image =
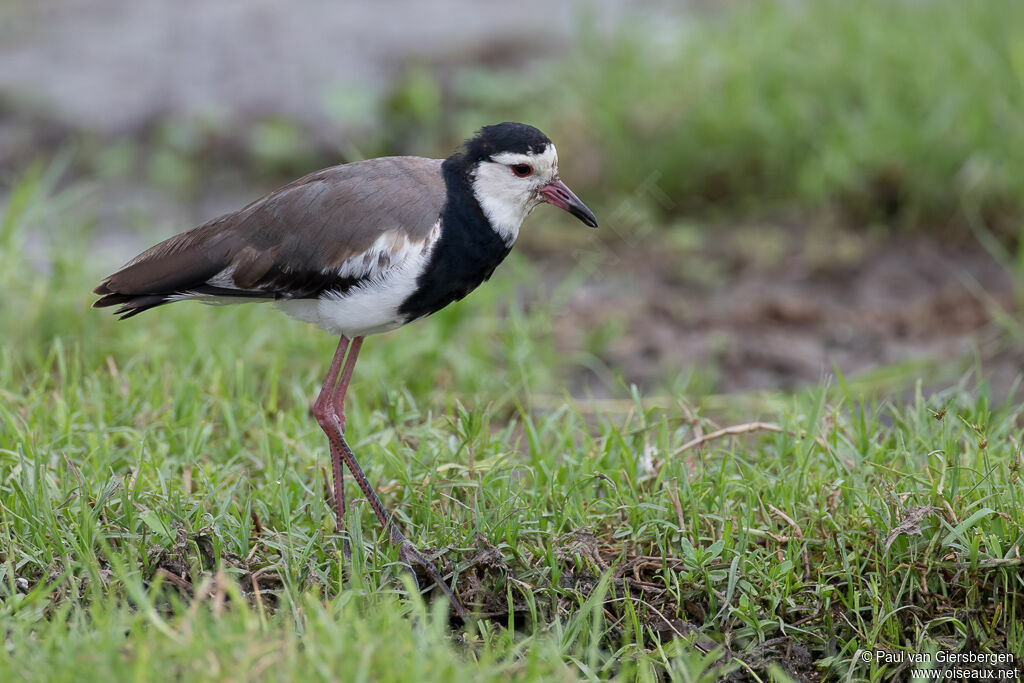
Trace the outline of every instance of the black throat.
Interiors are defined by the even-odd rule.
[[[470,161],[461,153],[445,159],[442,165],[447,197],[441,216],[440,236],[434,247],[426,267],[418,278],[416,291],[402,303],[398,311],[409,321],[431,314],[453,302],[460,300],[489,278],[511,249],[492,227],[474,195],[469,170]]]

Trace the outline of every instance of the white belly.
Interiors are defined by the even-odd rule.
[[[276,303],[279,308],[292,317],[312,324],[335,335],[344,335],[348,337],[363,336],[389,331],[400,327],[404,322],[404,316],[399,315],[397,308],[413,291],[413,287],[404,287],[399,290],[392,285],[386,289],[380,286],[355,288],[343,295],[329,295],[321,299],[306,299],[282,300]]]

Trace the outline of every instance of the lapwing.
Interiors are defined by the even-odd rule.
[[[394,522],[361,469],[345,438],[344,399],[364,336],[386,332],[429,315],[466,296],[489,277],[513,247],[524,218],[544,201],[572,214],[588,226],[598,227],[594,213],[559,179],[557,150],[546,134],[527,124],[508,122],[482,127],[460,150],[445,160],[414,157],[385,157],[339,165],[311,173],[255,201],[239,211],[222,216],[166,240],[135,257],[96,287],[94,307],[121,306],[116,312],[123,320],[155,307],[182,300],[218,303],[269,301],[289,315],[341,337],[312,411],[330,444],[337,528],[342,534],[345,509],[342,462],[349,469],[406,565],[418,564],[443,589],[458,614],[465,619],[467,613],[429,560],[415,549]]]

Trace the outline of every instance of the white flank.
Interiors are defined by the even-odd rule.
[[[357,256],[347,259],[337,270],[337,274],[342,277],[362,278],[377,271],[386,271],[391,265],[400,263],[420,252],[425,245],[433,242],[439,234],[439,228],[437,223],[425,242],[411,242],[405,234],[397,231],[389,231],[384,233],[365,251]]]
[[[553,144],[549,144],[540,154],[505,152],[492,156],[490,161],[483,161],[477,167],[473,181],[474,194],[492,227],[510,247],[516,240],[522,222],[543,199],[539,189],[557,176],[557,152]],[[509,167],[518,164],[529,164],[534,170],[531,175],[523,178],[517,177]]]
[[[279,300],[275,305],[294,318],[311,323],[333,334],[351,337],[368,335],[393,330],[405,323],[405,317],[398,313],[399,306],[415,291],[417,279],[424,269],[440,234],[440,220],[434,226],[427,240],[420,242],[411,242],[403,237],[397,238],[390,233],[382,236],[366,254],[373,257],[364,260],[364,254],[346,261],[338,271],[342,276],[351,277],[367,276],[367,280],[343,293],[327,295],[319,299]],[[385,259],[380,258],[387,245],[401,245]]]

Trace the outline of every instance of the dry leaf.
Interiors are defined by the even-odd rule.
[[[886,554],[890,547],[899,535],[922,535],[921,522],[927,517],[940,510],[939,508],[931,506],[916,506],[907,508],[903,518],[897,526],[888,533],[884,545]]]

